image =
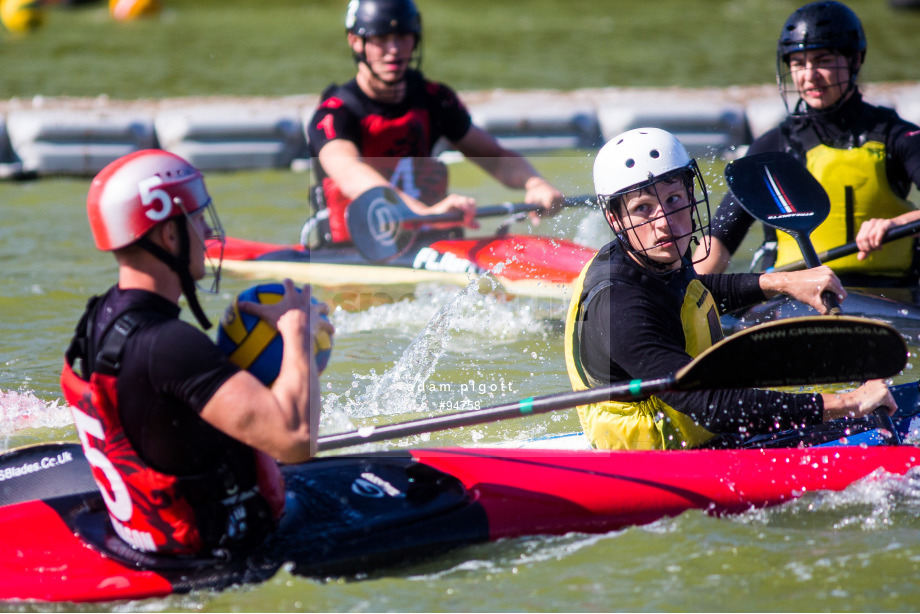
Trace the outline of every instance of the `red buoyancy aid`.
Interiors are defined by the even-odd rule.
[[[192,476],[179,476],[162,473],[149,466],[134,449],[122,426],[118,409],[117,374],[93,372],[87,382],[71,367],[81,328],[86,331],[85,318],[78,327],[78,334],[67,355],[61,377],[62,390],[71,410],[83,449],[107,508],[114,530],[126,543],[141,551],[175,554],[195,554],[208,547],[227,547],[247,545],[261,538],[281,515],[284,507],[283,479],[276,463],[262,452],[253,450],[257,477],[256,484],[240,487],[227,470]],[[213,521],[206,532],[202,530],[201,506],[192,504],[184,493],[208,493],[215,502],[208,511],[216,517],[221,530],[215,531]],[[129,326],[122,342],[132,330]]]
[[[400,117],[386,117],[365,112],[359,100],[346,87],[335,87],[325,91],[323,105],[335,108],[344,106],[359,116],[361,129],[360,152],[362,160],[376,170],[394,186],[431,207],[446,197],[448,185],[447,165],[431,156],[431,118],[427,109],[422,106],[411,105]],[[322,201],[313,203],[320,209],[324,207],[329,209],[329,228],[332,242],[336,243],[352,241],[346,223],[345,211],[351,200],[344,195],[337,184],[322,173]],[[333,121],[330,116],[323,120]]]
[[[88,383],[75,374],[70,365],[65,363],[61,381],[65,399],[70,406],[83,449],[108,510],[113,527],[120,537],[136,549],[149,552],[192,553],[200,551],[204,545],[196,523],[195,513],[190,504],[177,491],[178,478],[160,473],[144,465],[130,444],[122,428],[116,407],[113,402],[116,397],[116,377],[93,373]]]

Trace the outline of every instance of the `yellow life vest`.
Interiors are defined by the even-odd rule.
[[[912,205],[893,191],[888,181],[885,167],[886,151],[883,143],[871,141],[859,147],[848,149],[838,149],[820,145],[808,151],[806,157],[806,166],[827,191],[831,203],[830,212],[826,220],[809,235],[817,252],[826,251],[854,240],[863,222],[873,218],[892,218],[915,209]],[[860,262],[855,254],[826,263],[838,273],[858,273],[883,276],[903,277],[910,268],[914,254],[914,238],[908,237],[887,244]],[[802,254],[795,240],[785,232],[777,232],[777,266],[801,260]]]
[[[601,449],[653,450],[672,449],[684,449],[697,446],[711,439],[714,435],[694,422],[690,417],[672,408],[656,396],[632,402],[608,401],[577,407],[582,427],[592,446]],[[694,357],[710,346],[723,335],[715,303],[710,293],[699,280],[693,279],[687,288],[681,311],[682,320],[687,352]],[[584,310],[591,288],[585,288],[585,279],[596,258],[585,266],[575,284],[573,297],[567,312],[564,338],[566,367],[573,389],[577,391],[611,384],[594,377],[584,368],[581,357],[581,339]]]

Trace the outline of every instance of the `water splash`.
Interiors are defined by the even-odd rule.
[[[36,429],[67,427],[72,424],[72,419],[69,411],[65,405],[61,405],[58,400],[47,402],[35,396],[29,391],[6,391],[0,390],[0,435],[2,439],[0,443],[4,450],[9,449],[10,438],[25,431]]]
[[[355,428],[352,419],[369,419],[376,424],[376,417],[406,414],[429,414],[444,404],[430,402],[428,384],[442,358],[448,351],[463,356],[481,354],[484,342],[494,347],[503,342],[511,343],[525,336],[548,337],[552,327],[542,319],[531,305],[509,300],[488,291],[494,288],[494,281],[478,279],[461,290],[439,286],[423,286],[416,291],[416,300],[376,306],[362,312],[335,312],[332,319],[339,335],[351,335],[370,330],[392,329],[396,333],[407,333],[422,326],[391,368],[381,375],[374,370],[364,374],[354,372],[351,388],[342,394],[332,393],[324,396],[324,429],[342,430]],[[453,404],[452,409],[473,408],[473,402],[468,398]]]
[[[506,297],[489,292],[497,287],[497,281],[487,276],[473,281],[464,289],[435,284],[421,284],[417,287],[412,301],[401,301],[375,306],[362,311],[350,312],[338,309],[332,315],[332,321],[336,328],[336,335],[345,335],[384,330],[415,335],[426,327],[439,312],[448,307],[453,310],[450,325],[454,329],[487,335],[493,339],[516,339],[523,335],[541,335],[549,333],[549,326],[542,317],[542,304],[519,299],[510,300]]]
[[[802,525],[811,528],[822,526],[831,531],[855,530],[866,531],[875,531],[897,526],[913,527],[916,518],[920,513],[920,468],[914,468],[903,475],[894,475],[879,469],[841,491],[824,491],[808,494],[785,505],[759,510],[754,510],[734,517],[737,522],[748,524],[762,524],[766,526],[792,527]]]
[[[580,244],[596,248],[599,248],[611,241],[614,237],[612,231],[603,216],[603,213],[599,210],[593,210],[585,214],[578,224],[573,241]]]

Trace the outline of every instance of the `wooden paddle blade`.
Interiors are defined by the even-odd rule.
[[[814,176],[793,156],[784,152],[765,152],[744,157],[729,163],[725,169],[725,175],[732,192],[745,210],[758,220],[795,236],[800,233],[807,235],[826,219],[830,211],[830,203],[827,193]]]
[[[88,492],[94,492],[98,489],[80,445],[76,443],[44,443],[10,450],[0,455],[0,506],[34,500],[45,499]]]
[[[678,388],[684,390],[811,385],[840,382],[857,382],[894,376],[906,367],[908,356],[907,343],[893,326],[874,320],[844,316],[832,318],[814,316],[779,320],[742,330],[709,348],[677,373]]]
[[[409,247],[413,237],[412,233],[402,233],[402,221],[408,218],[416,217],[392,188],[381,186],[366,191],[348,205],[345,214],[347,226],[353,242],[363,257],[374,262],[382,262],[391,260],[399,255]]]

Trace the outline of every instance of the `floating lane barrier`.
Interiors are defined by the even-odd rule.
[[[131,151],[159,146],[182,156],[203,170],[240,170],[266,168],[288,168],[298,171],[310,168],[306,131],[319,98],[315,94],[277,98],[217,98],[111,101],[103,97],[92,99],[45,98],[0,100],[0,179],[53,174],[94,175],[106,164]],[[646,126],[663,128],[676,134],[694,156],[707,159],[734,158],[744,154],[750,142],[781,122],[787,112],[775,85],[686,90],[678,88],[606,88],[569,91],[493,91],[460,93],[477,124],[497,137],[505,146],[528,155],[545,151],[576,150],[596,151],[605,141],[626,130]],[[867,102],[895,107],[904,118],[920,124],[920,83],[868,84],[863,87]],[[439,151],[449,160],[463,157],[439,143]]]
[[[642,90],[635,92],[619,92],[599,97],[597,101],[599,123],[605,141],[627,130],[644,127],[655,127],[667,130],[677,136],[693,156],[719,158],[737,147],[750,143],[751,137],[743,104],[724,100],[715,95],[703,99],[685,95],[676,90],[672,93],[667,91],[647,92]]]
[[[576,97],[558,93],[542,92],[498,92],[483,100],[470,103],[469,107],[474,123],[498,138],[505,147],[525,153],[530,152],[599,147],[603,144],[594,106],[589,100],[580,100]]]
[[[915,124],[920,125],[920,86],[917,87],[905,89],[897,93],[894,97],[894,107],[902,118]]]
[[[298,108],[264,105],[218,104],[161,110],[155,118],[156,133],[161,147],[184,158],[201,170],[229,170],[290,167],[293,162],[306,156],[306,142]]]
[[[20,173],[27,174],[51,175],[56,174],[91,176],[119,157],[140,149],[154,147],[156,142],[152,115],[133,110],[99,109],[75,110],[56,108],[12,110],[7,114],[6,127],[13,155],[21,164]]]

